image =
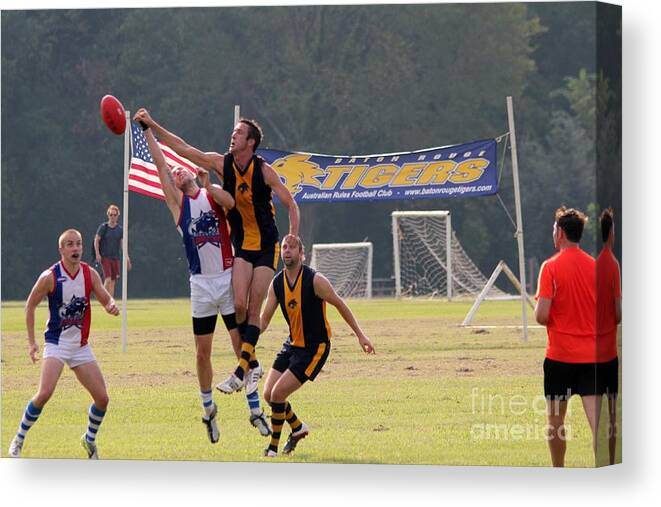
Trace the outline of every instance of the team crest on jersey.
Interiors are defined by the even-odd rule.
[[[188,232],[192,238],[194,243],[198,249],[208,243],[218,247],[220,246],[221,238],[218,225],[218,219],[213,209],[205,212],[200,212],[200,216],[196,218],[192,218],[190,223]]]
[[[248,192],[250,189],[250,188],[247,183],[243,182],[238,186],[238,189],[241,194]]]
[[[59,310],[59,313],[61,320],[63,331],[73,326],[74,326],[80,329],[82,327],[84,315],[88,305],[87,298],[72,296],[71,300],[67,303],[62,305]]]
[[[296,300],[292,298],[287,304],[288,307],[293,310],[296,309],[296,308],[298,304]]]

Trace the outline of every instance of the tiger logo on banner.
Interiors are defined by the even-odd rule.
[[[285,157],[275,160],[272,165],[274,169],[280,176],[284,184],[293,196],[297,195],[302,189],[302,185],[320,188],[320,182],[317,178],[326,176],[325,171],[317,164],[310,161],[310,154],[292,154]]]

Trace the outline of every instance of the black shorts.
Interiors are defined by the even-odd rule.
[[[545,357],[543,369],[544,369],[544,391],[545,397],[554,399],[567,400],[574,394],[582,396],[594,395],[598,394],[597,384],[596,363],[571,363],[556,361]]]
[[[288,369],[292,372],[297,379],[302,383],[308,380],[313,381],[324,366],[330,351],[330,342],[322,342],[314,349],[309,349],[301,347],[293,347],[289,342],[285,342],[275,358],[272,368],[277,371],[283,373]]]
[[[597,363],[597,378],[598,394],[605,394],[611,397],[617,397],[619,391],[618,380],[619,361],[616,356],[613,360],[605,362]]]
[[[240,258],[253,265],[253,269],[262,266],[268,267],[276,271],[278,265],[280,252],[280,245],[277,241],[272,247],[261,250],[245,250],[239,248],[235,249],[235,257]]]

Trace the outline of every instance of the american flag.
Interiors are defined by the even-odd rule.
[[[128,188],[133,191],[153,198],[164,199],[164,195],[162,189],[157,169],[148,147],[147,142],[141,127],[136,122],[131,122],[132,148],[132,154],[128,180]],[[188,169],[192,174],[197,175],[197,167],[187,159],[178,155],[170,148],[159,142],[158,142],[169,166],[180,165]]]

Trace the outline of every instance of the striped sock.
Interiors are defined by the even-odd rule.
[[[36,422],[42,411],[42,409],[35,406],[30,400],[24,412],[23,416],[16,435],[19,440],[23,441],[25,438],[27,432]]]
[[[268,449],[277,453],[282,428],[285,416],[285,403],[271,403],[272,412],[271,419],[272,431],[271,440]]]
[[[254,355],[254,345],[244,341],[242,342],[240,358],[239,363],[234,373],[238,378],[243,379],[247,370],[249,366],[250,361],[250,357]]]
[[[106,411],[103,411],[97,408],[93,402],[90,406],[88,413],[88,427],[86,435],[86,439],[90,442],[94,442],[96,438],[99,427],[101,424],[106,413]]]
[[[246,394],[247,403],[250,410],[251,414],[259,415],[262,411],[260,404],[259,395],[259,391],[255,391],[249,394]]]
[[[299,420],[294,412],[293,412],[291,404],[287,401],[285,412],[285,418],[287,422],[291,428],[292,434],[300,429],[302,425],[302,421]]]
[[[206,416],[209,416],[213,410],[212,389],[207,391],[201,391],[200,396],[202,403],[203,408]]]
[[[255,350],[253,347],[253,351],[250,358],[248,365],[249,365],[249,369],[253,369],[259,367],[260,364],[256,357]]]

